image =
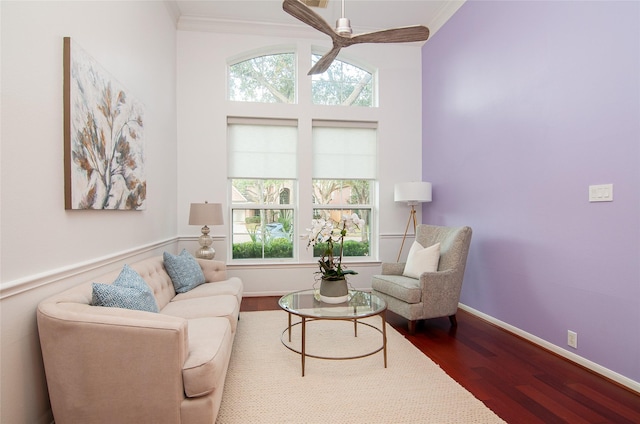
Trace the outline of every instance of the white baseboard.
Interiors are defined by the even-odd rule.
[[[640,394],[640,382],[635,381],[600,365],[548,342],[547,341],[488,315],[463,304],[459,304],[459,308],[495,325],[551,352],[583,367],[593,372],[617,383],[635,392]]]

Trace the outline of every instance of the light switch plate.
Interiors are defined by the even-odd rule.
[[[609,202],[613,201],[613,184],[604,184],[600,185],[589,185],[589,202]]]

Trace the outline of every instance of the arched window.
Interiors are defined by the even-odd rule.
[[[295,71],[295,53],[282,53],[258,56],[230,65],[228,75],[228,99],[234,101],[269,103],[295,103],[296,80]]]
[[[370,107],[374,106],[374,93],[373,74],[364,69],[343,61],[336,59],[331,65],[327,71],[321,74],[314,75],[312,79],[312,98],[314,104],[331,105],[358,106]],[[316,54],[312,55],[314,64],[322,57]]]

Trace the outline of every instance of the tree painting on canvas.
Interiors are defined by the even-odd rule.
[[[65,149],[65,209],[76,209],[145,210],[146,190],[146,181],[144,173],[143,106],[90,56],[68,37],[64,37],[64,127]]]

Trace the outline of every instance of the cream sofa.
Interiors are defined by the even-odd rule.
[[[152,290],[159,313],[92,305],[93,282],[112,283],[121,271],[107,274],[54,296],[40,303],[37,312],[38,327],[51,405],[56,424],[125,423],[214,423],[220,406],[225,379],[238,320],[243,288],[240,278],[227,278],[225,263],[197,259],[207,282],[184,293],[177,293],[164,265],[163,256],[157,256],[130,265],[144,280]]]

